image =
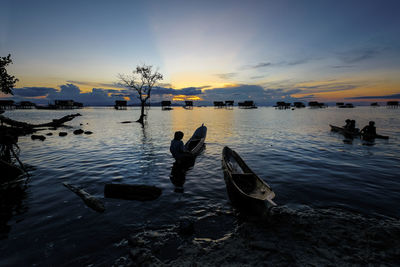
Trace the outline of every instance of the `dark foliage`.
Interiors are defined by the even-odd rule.
[[[9,75],[7,72],[6,67],[10,64],[12,64],[11,56],[10,54],[6,57],[0,57],[0,91],[6,94],[13,94],[12,89],[14,88],[15,84],[18,80],[15,76]]]

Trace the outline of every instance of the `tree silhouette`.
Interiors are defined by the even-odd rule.
[[[158,81],[163,79],[163,75],[157,71],[153,71],[153,66],[144,64],[141,66],[138,65],[131,75],[125,75],[119,74],[119,78],[123,86],[130,90],[138,92],[138,98],[141,102],[141,113],[140,118],[136,121],[142,124],[144,123],[145,113],[144,115],[145,106],[151,95],[151,91],[153,87]]]
[[[1,92],[5,93],[6,94],[13,94],[12,89],[14,88],[15,84],[18,80],[18,79],[13,76],[8,74],[6,68],[9,64],[12,64],[11,56],[10,54],[6,57],[0,57],[0,86]]]

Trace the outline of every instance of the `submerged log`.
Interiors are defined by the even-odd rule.
[[[65,182],[63,182],[63,185],[79,196],[84,202],[87,206],[98,212],[103,212],[105,211],[105,207],[102,201],[101,201],[88,193],[82,189],[79,188],[75,186],[69,184]]]
[[[148,201],[157,199],[162,193],[162,190],[159,188],[154,186],[142,185],[118,184],[106,184],[104,188],[104,196],[108,198],[114,198],[130,200]]]

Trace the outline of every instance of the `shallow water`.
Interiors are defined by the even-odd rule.
[[[276,195],[275,202],[282,205],[295,206],[307,205],[315,209],[329,207],[341,208],[370,216],[400,217],[400,211],[397,205],[400,201],[400,130],[399,109],[360,107],[349,109],[326,108],[322,109],[276,110],[272,108],[260,108],[255,110],[200,108],[189,110],[177,108],[171,111],[162,111],[157,108],[149,109],[147,125],[143,128],[137,123],[123,124],[119,122],[138,119],[139,109],[119,111],[107,108],[86,108],[78,111],[83,115],[67,123],[68,127],[54,131],[46,130],[42,133],[53,132],[54,136],[47,136],[44,142],[31,140],[29,136],[19,138],[20,159],[32,168],[30,186],[4,207],[3,214],[12,213],[6,224],[1,226],[0,255],[0,265],[67,265],[74,261],[98,264],[105,264],[122,253],[117,243],[134,229],[171,225],[187,217],[203,215],[219,209],[226,210],[231,208],[227,196],[221,168],[221,154],[223,146],[228,146],[237,151],[253,170],[270,184]],[[186,141],[197,127],[203,123],[208,127],[206,149],[196,160],[195,166],[187,172],[183,193],[175,193],[169,177],[173,163],[169,150],[169,145],[175,131],[180,130],[184,132]],[[102,215],[85,206],[80,198],[63,186],[62,181],[81,187],[102,200],[105,182],[157,185],[164,190],[160,199],[150,202],[104,199],[106,210]],[[347,118],[355,119],[360,128],[373,119],[376,123],[378,133],[391,136],[389,140],[376,140],[374,145],[367,145],[360,140],[355,140],[350,144],[343,142],[344,136],[330,132],[329,124],[342,126]],[[34,123],[45,122],[77,111],[15,110],[3,114],[11,118]],[[74,135],[72,131],[79,128],[92,131],[92,135]],[[58,137],[59,130],[68,132],[67,137]]]

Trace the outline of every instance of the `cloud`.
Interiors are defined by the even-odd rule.
[[[265,75],[260,75],[256,76],[252,76],[248,78],[255,80],[256,79],[261,79],[267,76]]]
[[[356,49],[345,52],[337,53],[339,57],[339,59],[346,63],[350,64],[352,63],[356,63],[370,59],[375,57],[379,54],[380,54],[383,49],[381,48],[363,48],[359,49]]]
[[[153,88],[151,99],[152,103],[164,100],[171,100],[177,96],[191,97],[200,100],[201,104],[210,104],[214,101],[234,100],[236,102],[248,100],[253,100],[259,105],[270,105],[274,104],[278,101],[292,102],[313,99],[316,93],[350,90],[359,87],[362,83],[351,83],[341,82],[333,80],[320,82],[311,81],[299,83],[291,80],[283,80],[279,81],[273,81],[262,85],[242,84],[234,85],[218,88],[210,88],[210,86],[190,87],[180,89],[176,89],[158,86]],[[66,100],[71,99],[75,101],[84,103],[84,105],[113,105],[115,101],[130,97],[129,103],[138,103],[136,92],[125,89],[95,88],[88,92],[82,92],[77,85],[70,83],[59,85],[59,88],[33,87],[16,88],[14,91],[15,95],[12,99],[17,102],[27,100],[40,104],[46,104],[55,100],[60,99]],[[299,97],[293,97],[297,94],[304,94],[307,96]],[[397,98],[393,95],[392,98]]]
[[[12,98],[15,102],[27,100],[40,104],[47,104],[56,100],[67,100],[71,99],[75,101],[84,103],[86,105],[110,105],[114,104],[115,100],[119,100],[129,96],[132,102],[138,102],[137,92],[126,89],[93,88],[88,92],[82,92],[80,88],[77,85],[70,83],[59,85],[59,89],[55,88],[41,87],[34,87],[14,88],[14,95]],[[204,86],[200,87],[189,87],[180,89],[176,89],[161,87],[154,87],[152,91],[152,101],[161,101],[164,96],[171,97],[177,95],[197,96],[202,94],[202,89],[210,87],[208,86]]]
[[[342,91],[351,90],[360,87],[361,84],[353,83],[336,82],[328,83],[322,82],[324,83],[313,85],[296,86],[296,87],[292,89],[298,89],[300,94],[301,93],[316,93],[329,92]]]
[[[202,94],[202,87],[191,87],[179,89],[166,88],[162,87],[154,87],[152,91],[152,95],[161,95],[165,94],[172,95],[198,95]]]
[[[250,68],[255,69],[268,67],[274,65],[270,62],[261,62],[263,63],[259,63],[255,65],[251,65],[247,67]]]
[[[34,87],[14,88],[14,96],[12,99],[17,102],[27,100],[34,102],[38,104],[46,104],[55,100],[67,100],[71,99],[75,101],[84,103],[86,105],[111,105],[117,100],[122,98],[126,96],[134,97],[133,93],[123,89],[121,90],[114,89],[94,88],[89,92],[82,92],[78,86],[72,83],[69,83],[59,86],[59,89],[55,88],[41,87]]]
[[[331,68],[337,68],[335,69],[346,68],[352,68],[355,66],[351,65],[337,65],[335,66],[331,66]]]
[[[218,101],[233,100],[237,102],[248,100],[252,100],[261,105],[270,105],[274,104],[278,101],[295,101],[299,99],[290,96],[293,94],[298,92],[300,90],[296,89],[287,90],[282,88],[274,89],[266,89],[259,85],[254,85],[242,84],[239,85],[221,88],[217,88],[208,90],[204,90],[202,97],[206,102],[211,103],[214,101]]]
[[[219,74],[215,74],[216,76],[222,79],[231,79],[237,76],[239,74],[235,72],[230,72],[232,73],[225,73]]]
[[[27,97],[25,98],[34,97],[44,97],[50,94],[58,92],[57,91],[57,90],[53,88],[43,87],[24,87],[22,88],[17,88],[13,89],[14,95],[18,97]]]
[[[391,95],[375,96],[370,96],[354,97],[350,97],[344,99],[347,99],[359,100],[366,99],[400,99],[400,94],[393,94]]]
[[[293,66],[307,63],[308,62],[312,59],[310,58],[304,58],[302,59],[292,60],[288,61],[274,62],[276,63],[270,62],[263,62],[253,65],[248,65],[243,68],[247,69],[256,69],[268,67],[276,67]]]
[[[96,87],[103,87],[120,88],[124,88],[121,84],[117,83],[103,83],[93,82],[83,81],[79,81],[67,80],[69,81],[65,81],[68,83],[82,85]]]
[[[301,59],[299,60],[291,61],[287,62],[283,62],[283,65],[291,66],[303,64],[308,62],[311,59]]]
[[[67,96],[78,96],[80,93],[81,92],[79,87],[73,84],[69,83],[68,84],[62,85],[60,85],[61,91],[58,93],[57,94],[62,96],[66,95]]]

